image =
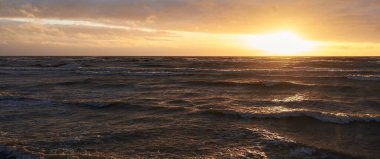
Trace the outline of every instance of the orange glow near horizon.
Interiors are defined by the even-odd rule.
[[[267,34],[253,35],[245,38],[244,40],[245,42],[248,47],[266,52],[267,55],[288,56],[291,55],[299,55],[306,52],[313,51],[315,50],[317,46],[317,42],[308,41],[302,38],[297,34],[292,32],[284,31],[280,32],[276,32]]]
[[[138,26],[131,26],[126,24],[112,23],[105,21],[95,20],[36,18],[0,18],[0,22],[5,27],[0,27],[0,56],[8,55],[33,55],[65,56],[69,55],[74,56],[78,55],[83,56],[95,55],[96,56],[108,55],[113,56],[228,56],[366,56],[377,56],[380,49],[380,42],[374,41],[356,41],[350,40],[324,39],[319,38],[311,31],[307,31],[300,26],[287,27],[281,31],[276,31],[268,33],[258,32],[256,34],[213,32],[192,31],[176,29],[159,29],[154,27]],[[309,35],[310,40],[303,37],[302,35]]]

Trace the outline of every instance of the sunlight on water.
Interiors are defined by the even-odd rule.
[[[290,57],[284,58],[266,57],[116,57],[4,57],[0,59],[0,121],[0,154],[0,158],[5,155],[34,156],[41,158],[147,158],[154,156],[161,158],[247,158],[263,157],[286,158],[320,158],[324,156],[346,158],[351,156],[373,158],[379,158],[380,140],[378,136],[380,119],[379,80],[375,79],[380,74],[378,59],[369,57],[365,58]]]
[[[305,97],[301,94],[296,94],[296,95],[284,98],[285,99],[274,99],[273,102],[299,102],[305,100]]]

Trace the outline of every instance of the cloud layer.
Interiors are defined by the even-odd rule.
[[[47,45],[70,45],[116,47],[144,47],[143,45],[158,47],[183,47],[187,45],[198,46],[207,43],[202,34],[221,34],[213,37],[223,37],[228,34],[253,34],[278,30],[293,30],[300,33],[310,39],[321,41],[357,42],[374,43],[380,42],[380,0],[321,0],[317,1],[303,0],[190,0],[53,0],[0,0],[0,48],[11,44],[30,44],[35,43]],[[220,47],[221,44],[210,44]],[[186,34],[193,31],[194,35]]]

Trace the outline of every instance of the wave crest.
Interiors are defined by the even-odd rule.
[[[247,109],[248,110],[242,109],[237,110],[239,111],[210,109],[211,110],[201,111],[204,113],[228,115],[235,117],[240,117],[250,119],[256,119],[275,118],[275,119],[295,117],[308,117],[324,122],[328,122],[338,124],[348,124],[354,122],[380,122],[380,116],[378,116],[367,114],[349,114],[343,113],[323,112],[315,111],[304,109],[293,109],[280,106],[275,107],[263,107]]]
[[[236,87],[240,86],[249,87],[265,87],[263,88],[270,87],[282,87],[286,88],[301,87],[310,87],[314,86],[310,84],[297,83],[293,82],[281,81],[258,81],[248,82],[230,81],[188,81],[187,84],[202,86],[210,86],[229,87]]]
[[[33,159],[38,157],[34,156],[18,151],[10,149],[2,145],[0,145],[0,158],[18,158]]]
[[[354,80],[369,81],[380,81],[380,75],[348,75],[347,78],[350,79]]]

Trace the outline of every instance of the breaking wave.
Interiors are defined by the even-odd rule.
[[[380,81],[380,75],[348,75],[347,78],[350,79],[354,80],[369,81]]]
[[[0,158],[18,158],[33,159],[37,157],[27,154],[14,150],[8,148],[2,145],[0,145]]]
[[[203,86],[211,86],[230,87],[242,86],[249,87],[288,87],[286,88],[295,87],[311,87],[315,85],[310,84],[306,84],[290,82],[274,81],[262,81],[248,82],[244,82],[226,81],[188,81],[187,84]]]
[[[217,115],[222,115],[234,117],[239,117],[249,119],[266,119],[270,118],[275,119],[285,118],[300,117],[307,117],[315,119],[324,122],[339,124],[347,124],[355,122],[380,122],[380,116],[375,116],[368,114],[351,114],[341,113],[323,112],[315,111],[304,109],[292,109],[279,106],[280,107],[269,107],[259,108],[251,110],[236,111],[228,110],[222,110],[212,109],[200,111],[200,113],[212,114]]]

